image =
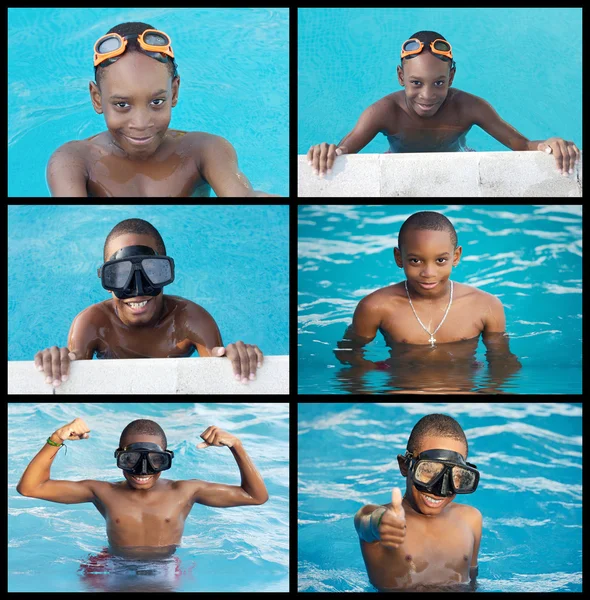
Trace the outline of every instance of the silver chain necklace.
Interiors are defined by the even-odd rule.
[[[409,302],[412,309],[416,318],[422,327],[430,336],[429,341],[432,347],[434,347],[436,340],[434,337],[434,335],[442,325],[446,318],[452,303],[453,293],[453,283],[454,282],[450,281],[451,286],[450,291],[450,300],[444,316],[441,322],[437,328],[432,333],[427,329],[419,318],[414,308],[410,297],[406,279],[405,283],[405,287]]]

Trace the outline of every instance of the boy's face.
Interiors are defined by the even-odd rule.
[[[131,327],[138,327],[153,326],[159,319],[164,303],[163,289],[157,296],[146,296],[118,299],[112,291],[113,301],[117,315],[124,324]],[[157,252],[157,245],[154,239],[148,234],[123,234],[110,240],[106,250],[106,256],[107,260],[116,252],[120,249],[125,247],[138,245],[147,246]],[[131,309],[128,303],[139,303],[145,300],[148,300],[144,312],[138,313]]]
[[[131,488],[145,491],[153,488],[162,473],[157,473],[147,476],[148,480],[145,482],[138,481],[138,477],[126,471],[122,470],[123,475],[128,482]],[[162,446],[163,442],[161,437],[156,435],[140,434],[132,434],[126,436],[121,442],[121,448],[125,448],[131,444],[141,442],[150,442],[159,445],[164,451],[166,448]],[[145,479],[145,475],[144,477],[140,479]]]
[[[179,81],[178,76],[172,82],[166,65],[140,52],[126,52],[114,63],[104,68],[100,91],[94,83],[90,82],[91,99],[96,112],[104,114],[107,127],[113,139],[113,143],[131,159],[143,160],[153,155],[165,137],[171,118],[171,108],[177,104]],[[140,143],[129,138],[150,138],[146,143]]]
[[[397,266],[404,269],[408,284],[413,296],[434,299],[440,296],[447,296],[446,283],[451,275],[452,267],[457,266],[463,249],[459,246],[454,250],[449,231],[439,231],[411,229],[406,232],[402,249],[394,248],[394,256]],[[436,282],[436,285],[424,287],[420,284],[431,284]]]
[[[403,60],[403,70],[398,64],[397,71],[399,84],[405,87],[406,104],[413,113],[422,118],[429,118],[434,116],[439,110],[447,95],[455,74],[454,69],[449,72],[449,63],[435,57],[431,52],[423,50],[420,54],[409,60]]]
[[[416,512],[429,517],[433,517],[439,515],[454,499],[456,494],[443,498],[441,503],[435,507],[428,505],[425,496],[437,499],[442,499],[434,494],[424,493],[420,491],[415,487],[406,463],[402,455],[397,456],[398,463],[402,476],[406,477],[406,492],[404,497],[410,505]],[[445,437],[434,436],[423,438],[414,454],[417,455],[428,450],[438,449],[445,450],[450,450],[461,454],[465,460],[467,450],[464,443],[460,441]]]

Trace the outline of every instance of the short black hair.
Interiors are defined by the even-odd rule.
[[[167,449],[167,439],[164,431],[159,424],[151,420],[143,419],[139,419],[133,421],[126,426],[123,430],[120,437],[119,447],[123,448],[122,444],[124,439],[127,435],[137,434],[156,435],[160,436],[163,443],[162,445],[162,449]]]
[[[416,452],[422,440],[427,437],[447,437],[464,443],[466,448],[465,460],[467,458],[468,450],[468,443],[464,432],[461,426],[456,420],[449,416],[441,414],[431,414],[425,416],[418,421],[412,430],[407,445],[407,451],[412,454]]]
[[[421,211],[411,215],[402,225],[398,237],[398,246],[401,251],[407,232],[412,229],[423,230],[448,231],[450,236],[454,251],[457,247],[458,241],[456,230],[450,220],[442,214],[434,211]]]
[[[105,35],[111,33],[117,33],[123,37],[130,36],[127,40],[127,46],[125,52],[143,52],[137,40],[137,36],[149,29],[157,29],[151,25],[140,22],[126,22],[115,26],[108,31]],[[102,80],[104,76],[104,68],[111,63],[107,62],[94,67],[96,85],[100,88]],[[174,59],[167,58],[165,64],[173,80],[177,74],[177,65]]]
[[[438,39],[441,39],[447,41],[445,37],[436,32],[427,30],[417,32],[409,37],[408,39],[416,38],[417,39],[424,43],[425,47],[423,51],[427,51],[431,53],[430,43]],[[452,61],[446,57],[432,54],[435,56],[441,60],[450,63],[450,71],[456,66],[454,59]],[[400,59],[400,63],[403,69],[404,61],[413,59],[420,54],[415,54],[405,57],[404,59]]]
[[[156,250],[159,255],[166,255],[166,250],[164,242],[160,234],[156,228],[148,222],[142,219],[136,218],[127,219],[117,224],[109,233],[105,241],[103,253],[105,263],[108,259],[106,252],[107,251],[107,247],[111,240],[120,235],[129,233],[134,234],[147,234],[153,237],[156,244]]]

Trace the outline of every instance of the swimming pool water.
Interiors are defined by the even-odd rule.
[[[8,592],[149,591],[237,592],[288,591],[289,535],[289,406],[283,403],[170,403],[37,404],[8,403]],[[156,561],[147,562],[139,569],[126,560],[102,572],[93,568],[107,544],[105,520],[91,503],[66,505],[20,496],[15,488],[26,467],[51,433],[77,417],[83,417],[91,430],[90,439],[67,443],[67,453],[60,451],[52,466],[51,477],[55,479],[120,481],[122,477],[113,457],[122,429],[130,422],[139,418],[153,419],[164,429],[175,458],[167,479],[196,479],[233,485],[241,483],[239,470],[228,448],[196,449],[201,433],[210,425],[216,425],[238,437],[264,479],[270,498],[264,505],[218,508],[195,504],[186,520],[181,546],[175,553],[179,576],[161,577],[162,572],[171,570]]]
[[[54,345],[66,346],[69,329],[75,316],[90,305],[113,297],[101,286],[96,270],[102,265],[104,241],[115,224],[129,218],[141,218],[151,223],[162,235],[168,253],[175,261],[175,281],[164,289],[165,294],[181,296],[202,306],[214,317],[226,345],[239,340],[257,345],[268,355],[288,355],[289,235],[289,206],[164,206],[152,205],[76,206],[8,206],[8,360],[33,360],[35,352]]]
[[[172,109],[171,129],[207,132],[225,137],[235,148],[241,169],[255,189],[284,196],[289,194],[289,8],[90,8],[82,10],[73,8],[10,8],[8,14],[8,195],[48,197],[49,192],[45,179],[46,164],[53,151],[65,142],[87,138],[107,129],[104,116],[94,113],[87,84],[94,79],[92,45],[115,24],[131,21],[145,22],[170,34],[181,81],[177,107]]]
[[[405,479],[400,475],[396,455],[404,453],[410,432],[418,420],[426,414],[441,413],[455,418],[463,428],[469,444],[468,460],[478,466],[481,480],[475,493],[456,497],[456,502],[476,507],[483,515],[483,529],[479,557],[478,592],[582,592],[582,405],[567,403],[507,404],[409,403],[298,403],[298,590],[309,592],[375,591],[368,580],[353,519],[356,512],[365,504],[385,504],[391,500],[391,489],[396,486],[405,491]]]
[[[298,154],[306,154],[312,144],[337,143],[352,130],[363,110],[386,95],[404,89],[398,84],[396,71],[402,43],[418,30],[433,30],[444,36],[452,46],[457,67],[453,87],[483,98],[491,104],[501,117],[531,141],[557,136],[572,141],[580,148],[582,143],[582,8],[431,8],[302,8],[298,10]],[[475,125],[467,136],[468,146],[479,151],[510,151],[505,146]],[[384,153],[388,147],[387,139],[379,133],[361,152],[366,153]],[[569,40],[568,52],[564,54],[562,48],[564,39]]]
[[[470,381],[462,382],[462,390],[476,392],[492,384],[500,393],[580,394],[582,370],[582,208],[578,205],[521,205],[367,206],[355,205],[339,206],[301,205],[298,214],[298,387],[301,394],[386,393],[399,390],[385,370],[368,371],[359,376],[338,361],[333,351],[349,324],[358,302],[372,291],[405,280],[404,272],[394,263],[393,252],[401,225],[411,214],[423,210],[441,211],[454,224],[463,253],[459,265],[453,269],[451,279],[479,288],[498,297],[504,305],[510,348],[522,364],[522,369],[505,380],[499,379],[487,367],[486,348],[480,338],[475,358],[483,364]],[[365,358],[380,362],[389,356],[383,336],[379,333],[367,347]]]

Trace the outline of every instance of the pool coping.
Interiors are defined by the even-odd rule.
[[[500,152],[407,153],[393,154],[357,154],[340,156],[335,161],[332,172],[322,177],[315,175],[308,164],[306,155],[298,155],[298,197],[582,197],[582,155],[571,175],[563,176],[557,172],[555,157],[539,151],[513,152]]]
[[[76,361],[71,364],[70,379],[56,388],[46,382],[43,374],[37,371],[33,361],[8,361],[8,394],[60,395],[115,394],[165,394],[169,395],[190,394],[289,394],[289,355],[265,356],[263,367],[256,373],[256,379],[245,384],[235,380],[231,363],[226,357],[216,358],[203,357],[193,358],[87,360]]]

